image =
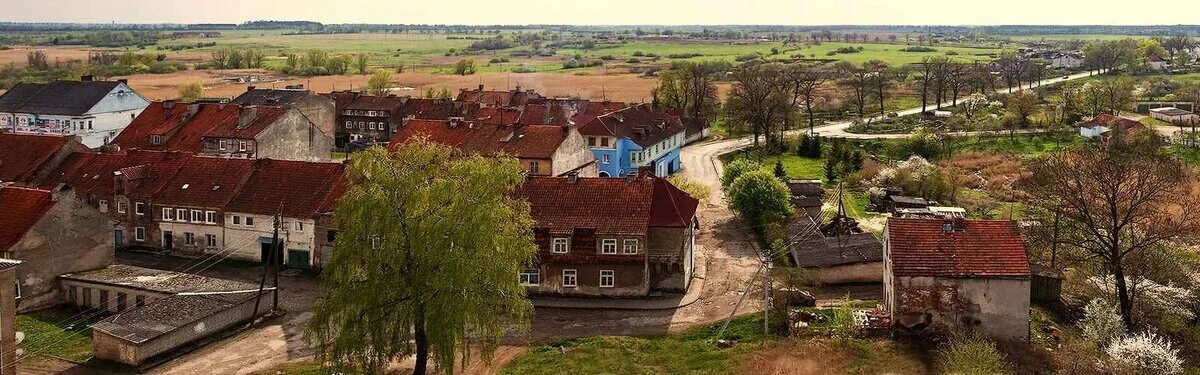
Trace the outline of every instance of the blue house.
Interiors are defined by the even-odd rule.
[[[636,173],[640,167],[650,167],[656,176],[665,177],[681,169],[680,150],[685,142],[685,129],[679,117],[670,115],[667,111],[653,108],[648,104],[640,104],[598,116],[577,116],[575,120],[581,134],[585,137],[597,160],[601,177],[621,177]]]

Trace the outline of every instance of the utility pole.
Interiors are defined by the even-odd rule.
[[[273,307],[272,311],[274,312],[279,310],[279,294],[280,290],[279,285],[279,264],[282,259],[281,249],[279,241],[279,232],[281,224],[281,218],[279,213],[277,213],[274,218],[273,227],[273,234],[271,254],[270,258],[272,262],[270,266],[273,271],[273,283],[274,287],[273,298]]]
[[[771,289],[770,274],[771,265],[770,263],[770,259],[765,259],[765,268],[763,276],[763,314],[764,312],[763,323],[764,335],[769,335],[769,314],[771,309],[770,300]]]

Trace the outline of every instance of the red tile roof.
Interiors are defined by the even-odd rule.
[[[509,91],[480,90],[462,90],[456,100],[460,102],[480,103],[486,106],[501,107],[513,107],[526,105],[532,101],[537,101],[545,98],[540,95],[532,91],[508,90]]]
[[[661,178],[648,176],[632,178],[579,178],[573,183],[569,177],[530,177],[513,195],[530,201],[531,214],[537,228],[549,230],[552,234],[568,234],[577,229],[595,229],[597,234],[620,235],[646,235],[648,227],[683,227],[692,223],[698,202]]]
[[[578,115],[573,118],[579,126],[579,132],[585,136],[614,136],[620,138],[628,138],[642,147],[650,147],[674,135],[686,131],[679,117],[670,115],[667,111],[653,108],[649,105],[644,104],[627,108],[595,117],[586,114]]]
[[[138,174],[141,178],[128,180],[128,189],[134,197],[149,198],[168,180],[174,175],[180,165],[186,164],[192,157],[189,153],[134,150],[122,153],[102,153],[82,152],[73,154],[55,171],[51,173],[41,187],[48,190],[62,182],[72,188],[78,197],[85,199],[111,196],[115,194],[117,172]],[[130,168],[137,168],[137,172],[133,172]]]
[[[1091,120],[1083,124],[1083,127],[1092,128],[1099,126],[1103,126],[1111,130],[1118,128],[1123,131],[1126,131],[1145,126],[1143,124],[1137,121],[1109,114],[1100,114]]]
[[[400,97],[360,96],[352,101],[344,105],[343,109],[354,110],[370,110],[395,112],[403,106],[408,98]]]
[[[489,107],[479,108],[477,107],[468,111],[468,113],[463,117],[467,120],[477,121],[484,124],[491,125],[509,125],[516,124],[522,115],[521,111],[511,108],[503,108]]]
[[[453,117],[463,117],[463,103],[441,99],[411,98],[400,109],[402,117],[409,117],[417,119],[427,119],[444,120]]]
[[[308,218],[327,212],[327,200],[340,180],[345,168],[343,164],[262,159],[256,162],[253,173],[235,197],[224,210],[228,211],[266,215],[271,215],[282,210],[285,217]]]
[[[225,119],[232,112],[232,121],[221,121],[214,129],[203,136],[207,137],[253,139],[283,117],[291,109],[283,107],[255,106],[248,107],[226,106],[222,111]],[[244,126],[239,123],[243,112],[248,112],[246,116],[252,116]]]
[[[238,192],[249,178],[253,169],[254,160],[207,157],[192,157],[154,194],[153,200],[159,204],[176,205],[194,207],[211,207],[222,208],[235,198]]]
[[[8,186],[0,188],[0,214],[0,250],[6,250],[21,240],[25,235],[42,217],[54,204],[51,191]]]
[[[985,278],[1024,278],[1030,276],[1029,264],[1017,222],[1008,220],[952,220],[889,218],[887,224],[887,250],[892,266],[893,276],[914,277]],[[944,224],[952,225],[953,230],[946,232]]]
[[[200,152],[203,148],[203,137],[243,138],[252,139],[285,114],[288,109],[283,107],[254,107],[257,112],[256,118],[244,127],[238,127],[240,106],[229,104],[167,104],[163,102],[155,102],[148,107],[111,142],[123,149],[132,149]],[[161,137],[161,143],[155,144],[152,138],[156,135]]]
[[[31,135],[7,133],[0,132],[0,182],[28,182],[43,168],[46,163],[66,145],[69,139],[65,136]]]
[[[451,121],[431,120],[408,120],[393,136],[390,143],[393,150],[404,142],[422,137],[432,142],[453,147],[465,153],[490,156],[502,153],[521,158],[550,159],[566,138],[568,134],[564,127],[544,125],[514,126],[501,126],[481,124],[477,122],[463,122],[453,126]]]

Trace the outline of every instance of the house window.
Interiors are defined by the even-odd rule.
[[[138,241],[145,241],[146,237],[146,232],[144,227],[135,227],[134,234],[134,239]]]
[[[600,273],[599,286],[602,288],[610,288],[614,286],[615,282],[615,274],[613,270],[601,270]]]
[[[151,138],[151,144],[154,145],[160,145],[163,143],[162,140],[162,136],[160,135],[152,135]]]
[[[136,297],[135,295],[135,305],[136,307],[140,307],[144,306],[145,302],[145,298],[141,295],[137,295]]]
[[[540,284],[540,271],[537,269],[527,269],[520,272],[519,277],[519,281],[521,285],[526,286],[536,286]]]
[[[135,214],[141,216],[145,214],[145,208],[143,203],[141,202],[135,202]]]
[[[195,243],[195,237],[193,233],[189,232],[185,232],[185,244],[190,245],[194,245]]]
[[[246,217],[245,218],[245,225],[248,226],[253,226],[254,224],[253,217],[248,216]]]
[[[539,172],[539,162],[534,161],[529,163],[529,173],[534,174],[540,173]]]
[[[577,270],[573,269],[564,269],[563,274],[562,287],[577,287]]]
[[[625,239],[623,242],[623,254],[637,254],[639,245],[637,239]]]
[[[199,210],[191,210],[191,221],[194,222],[202,222],[203,216],[202,217],[203,212]]]
[[[552,253],[568,253],[569,249],[569,238],[554,238],[552,241],[552,250],[551,248]]]
[[[118,202],[117,205],[117,212],[120,213],[126,213],[127,211],[127,203],[125,202]]]
[[[303,232],[304,230],[304,222],[299,220],[295,220],[297,221],[292,222],[292,229],[294,229],[298,232]]]
[[[595,137],[588,137],[588,145],[591,147],[595,147],[597,143]]]
[[[164,221],[169,221],[174,220],[174,210],[170,208],[163,208],[162,211],[162,215],[161,219]]]
[[[233,224],[236,225],[240,225],[241,223],[241,217],[236,215],[233,215],[232,218]]]
[[[243,152],[247,150],[247,142],[244,141],[240,141],[239,143],[239,147],[238,151],[239,151]]]
[[[205,222],[209,224],[215,224],[216,222],[216,215],[215,211],[205,211]]]
[[[609,138],[605,137],[600,138],[601,147],[608,147],[609,145]]]
[[[88,130],[93,130],[93,122],[92,120],[88,120]]]
[[[100,212],[105,213],[109,212],[108,211],[108,205],[106,200],[99,200],[98,204],[98,208]]]
[[[125,310],[127,306],[127,296],[125,293],[117,292],[117,312],[121,312]]]
[[[228,145],[228,141],[226,140],[221,140],[217,143],[219,143],[219,147],[218,145],[219,150],[223,151],[227,149]]]
[[[603,239],[601,247],[601,254],[617,254],[617,239]]]
[[[188,221],[188,211],[185,209],[177,209],[176,211],[176,215],[172,218],[179,221]]]
[[[99,289],[99,307],[102,307],[104,309],[108,309],[109,293],[109,291],[101,289],[100,291]]]
[[[206,245],[209,247],[216,247],[217,243],[216,236],[211,234],[207,234],[205,235],[206,239]]]
[[[92,289],[85,287],[82,290],[82,305],[86,307],[92,307]]]
[[[611,155],[605,154],[603,155],[602,156],[602,163],[605,164],[610,164],[611,162]]]

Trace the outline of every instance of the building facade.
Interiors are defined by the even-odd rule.
[[[22,83],[15,86],[0,97],[0,128],[19,134],[50,134],[78,136],[87,147],[96,148],[107,144],[149,104],[147,100],[127,85],[125,80],[110,82],[93,81],[86,76],[80,81],[57,81],[45,84]]]
[[[567,126],[537,125],[492,125],[476,121],[466,121],[455,119],[446,121],[436,120],[410,120],[393,136],[389,147],[394,149],[407,142],[418,139],[422,139],[452,147],[465,154],[474,154],[488,156],[506,155],[517,158],[528,175],[535,176],[563,176],[569,174],[590,177],[598,175],[596,162],[592,153],[587,147],[583,138],[574,128]]]
[[[648,105],[637,105],[598,116],[576,116],[573,120],[578,126],[579,131],[586,139],[594,154],[598,164],[600,177],[621,177],[637,173],[642,167],[649,167],[656,176],[665,177],[681,169],[680,150],[686,142],[686,132],[679,117],[670,115],[667,111],[652,108]]]

